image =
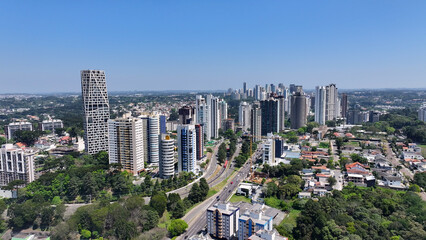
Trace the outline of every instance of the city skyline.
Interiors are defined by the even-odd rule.
[[[0,59],[0,80],[21,83],[4,85],[0,93],[34,93],[79,92],[79,76],[77,72],[82,69],[102,69],[108,73],[108,88],[112,91],[197,90],[241,88],[244,81],[250,86],[274,82],[302,84],[305,89],[313,89],[318,85],[325,85],[333,81],[343,89],[390,88],[426,88],[424,78],[426,71],[423,66],[426,61],[426,49],[423,43],[426,39],[426,32],[421,23],[426,21],[425,2],[417,1],[395,1],[385,5],[380,2],[359,2],[353,1],[320,3],[316,2],[292,3],[273,2],[263,3],[235,1],[210,3],[194,2],[147,2],[124,5],[110,2],[96,2],[84,3],[79,1],[66,4],[52,2],[44,4],[28,2],[0,2],[0,23],[4,32],[0,45],[4,57]],[[84,9],[97,8],[90,14],[85,14]]]

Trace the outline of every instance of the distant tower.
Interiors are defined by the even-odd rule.
[[[85,149],[88,154],[95,154],[101,151],[108,151],[108,121],[110,117],[108,96],[105,76],[105,72],[101,70],[81,70],[81,83],[84,114],[84,131]]]
[[[268,99],[270,100],[260,101],[262,114],[261,115],[262,122],[261,133],[262,136],[266,136],[269,133],[274,133],[279,132],[280,112],[279,105],[279,101],[275,99]]]
[[[251,133],[253,137],[253,141],[255,141],[256,142],[261,140],[261,136],[262,114],[262,110],[261,110],[259,102],[254,102],[253,105],[251,112]]]
[[[347,94],[345,93],[343,93],[341,99],[341,113],[343,118],[345,119],[347,118],[348,104]]]
[[[318,86],[316,87],[315,96],[315,122],[319,123],[320,125],[324,125],[326,120],[326,87],[322,86]]]
[[[204,139],[203,126],[204,125],[198,124],[195,125],[196,137],[196,153],[197,157],[196,158],[197,160],[201,160],[203,158],[204,154]]]
[[[243,84],[243,93],[247,93],[247,84],[245,81]]]
[[[174,170],[174,141],[169,135],[165,134],[161,134],[160,147],[160,156],[159,169],[159,173],[161,178],[169,178],[173,177],[175,171]]]
[[[191,172],[195,173],[196,157],[196,133],[194,125],[178,125],[177,129],[178,141],[178,172]]]
[[[251,105],[246,102],[241,102],[239,108],[239,124],[242,128],[243,131],[247,131],[250,127],[251,121]]]
[[[159,145],[160,125],[159,116],[157,115],[151,115],[149,116],[148,125],[148,139],[149,137],[148,150],[149,162],[151,163],[158,164],[159,162]]]
[[[291,128],[293,129],[297,129],[306,125],[307,121],[307,105],[306,101],[307,101],[306,97],[303,93],[302,91],[296,91],[291,98]]]

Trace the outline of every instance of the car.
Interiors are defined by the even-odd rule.
[[[230,183],[233,184],[233,181]]]

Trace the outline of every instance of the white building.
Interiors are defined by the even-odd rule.
[[[90,154],[95,154],[101,151],[108,151],[108,121],[110,117],[108,96],[105,76],[105,72],[101,70],[81,70],[81,81],[84,115],[84,133],[85,131],[84,139],[86,152]]]
[[[34,156],[35,152],[30,149],[25,150],[15,146],[12,144],[3,144],[0,150],[0,186],[6,186],[11,182],[15,180],[22,180],[26,183],[34,182]]]
[[[424,121],[426,121],[426,104],[424,103],[422,107],[419,108],[418,115],[419,120]]]
[[[319,123],[320,125],[324,125],[326,120],[324,119],[326,119],[325,114],[326,116],[326,87],[324,86],[318,86],[316,87],[315,98],[315,122]]]
[[[260,230],[266,230],[270,231],[273,230],[273,216],[267,216],[264,211],[264,205],[258,204],[254,204],[252,208],[248,210],[244,213],[240,215],[238,222],[238,240],[247,240],[253,235]]]
[[[246,130],[250,129],[251,121],[251,105],[246,102],[241,102],[239,108],[239,124],[242,128],[243,131],[248,131]]]
[[[273,137],[268,137],[268,139],[266,139],[263,145],[263,162],[264,164],[268,164],[271,166],[272,166],[276,165],[275,154],[275,142]]]
[[[209,207],[206,212],[207,216],[207,232],[216,238],[225,239],[231,239],[237,233],[238,229],[239,208],[231,206],[229,203],[220,203],[213,206],[214,207]]]
[[[261,135],[262,115],[262,111],[258,102],[255,102],[253,105],[251,112],[251,133],[255,142],[257,142],[261,140]]]
[[[210,140],[212,136],[211,135],[211,116],[210,105],[207,104],[205,99],[200,95],[196,95],[196,116],[197,120],[196,123],[198,124],[202,124],[204,133],[206,136],[207,140]]]
[[[48,119],[50,120],[45,120],[40,123],[40,130],[43,131],[49,131],[54,132],[55,130],[56,129],[63,128],[63,124],[62,120],[56,119]]]
[[[183,171],[196,173],[195,169],[196,159],[196,131],[194,125],[179,125],[177,129],[178,141],[178,173]]]
[[[338,118],[340,114],[340,102],[338,98],[338,92],[335,84],[331,84],[327,86],[316,86],[315,103],[315,121],[319,123],[320,125],[324,125],[326,121],[334,120]]]
[[[145,160],[144,155],[144,140],[143,123],[141,119],[137,118],[121,118],[123,119],[108,120],[109,140],[109,163],[118,163],[122,165],[123,170],[129,171],[136,177],[144,168],[144,164]]]
[[[149,116],[148,125],[148,129],[147,127],[149,141],[148,144],[148,149],[149,163],[154,164],[158,164],[159,162],[159,144],[160,128],[160,124],[159,117],[157,114],[153,114]]]
[[[6,136],[8,140],[12,139],[14,137],[14,133],[19,130],[28,131],[32,131],[33,129],[33,127],[31,123],[29,122],[12,122],[14,123],[9,123],[9,124],[5,126],[5,130]]]
[[[174,169],[175,160],[174,162],[174,141],[170,136],[166,134],[162,134],[161,136],[160,145],[160,156],[159,169],[159,173],[161,178],[172,178],[175,172]]]

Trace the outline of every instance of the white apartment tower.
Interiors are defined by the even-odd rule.
[[[326,87],[324,86],[318,86],[316,87],[315,98],[315,122],[319,123],[320,125],[324,125],[326,120],[325,121],[326,109]]]
[[[169,135],[165,134],[161,134],[160,147],[160,156],[159,169],[159,173],[161,178],[169,178],[173,177],[174,173],[174,141]]]
[[[218,138],[219,136],[219,130],[221,121],[220,120],[219,102],[219,98],[215,97],[210,94],[206,96],[207,104],[208,105],[209,105],[211,117],[210,118],[211,121],[210,122],[211,138]]]
[[[108,151],[108,121],[110,117],[108,96],[105,76],[105,72],[101,70],[81,70],[81,83],[84,114],[84,128],[85,134],[84,136],[86,153],[95,154],[101,151]]]
[[[0,149],[0,186],[7,186],[11,182],[15,180],[22,180],[27,183],[34,181],[34,153],[30,150],[26,151],[11,144],[3,144]]]
[[[178,125],[177,129],[178,141],[178,172],[191,172],[195,173],[196,157],[196,131],[194,125]]]
[[[220,203],[208,208],[206,213],[207,227],[207,232],[216,238],[223,239],[230,239],[235,236],[238,231],[239,208],[232,206],[228,203]]]
[[[239,108],[239,123],[242,128],[243,131],[247,131],[250,127],[251,123],[251,105],[246,102],[241,102]]]
[[[207,140],[211,140],[211,128],[210,124],[211,122],[211,118],[210,105],[207,104],[205,99],[200,95],[196,95],[196,116],[197,118],[196,123],[198,124],[202,124],[203,126],[203,131],[206,136]]]
[[[108,121],[109,141],[109,163],[118,163],[122,165],[122,169],[132,173],[135,176],[144,169],[144,145],[143,140],[144,136],[142,119],[137,118],[122,118]]]
[[[315,121],[319,123],[320,125],[324,125],[327,121],[335,120],[339,115],[340,110],[339,105],[340,103],[338,99],[338,92],[335,84],[331,84],[327,86],[316,86],[315,103]]]

